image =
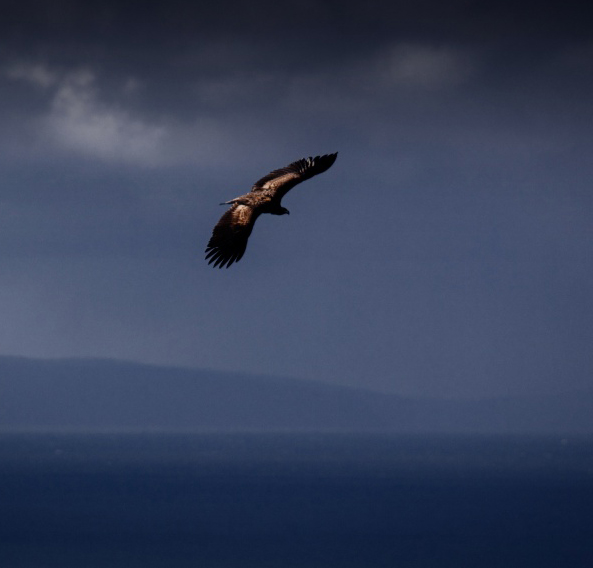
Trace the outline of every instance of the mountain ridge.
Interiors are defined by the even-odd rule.
[[[412,398],[308,380],[273,377],[181,367],[172,367],[98,358],[40,359],[0,355],[0,432],[21,430],[46,431],[224,431],[365,431],[412,433],[510,433],[593,432],[593,393],[588,392],[550,396],[512,397],[471,400]]]

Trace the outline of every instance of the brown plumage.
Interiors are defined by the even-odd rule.
[[[206,249],[206,259],[217,268],[228,267],[241,259],[246,249],[247,243],[257,217],[263,213],[278,215],[289,214],[288,210],[281,206],[281,200],[288,191],[301,182],[325,171],[331,167],[337,158],[337,153],[306,158],[294,162],[283,168],[273,171],[255,183],[250,192],[224,203],[232,205],[223,215],[214,228]]]

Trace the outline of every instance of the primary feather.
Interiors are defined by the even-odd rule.
[[[223,215],[214,228],[206,249],[206,259],[217,268],[228,267],[241,259],[246,249],[247,243],[257,217],[261,214],[266,213],[278,215],[287,214],[288,210],[281,206],[281,201],[285,194],[297,184],[325,171],[331,167],[337,158],[337,153],[306,158],[296,161],[283,168],[272,171],[253,185],[250,192],[225,203],[232,205]]]

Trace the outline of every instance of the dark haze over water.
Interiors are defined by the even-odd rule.
[[[316,434],[92,435],[7,434],[0,436],[0,567],[5,568],[44,568],[277,567],[551,567],[590,568],[593,564],[593,439],[575,437],[441,437]]]

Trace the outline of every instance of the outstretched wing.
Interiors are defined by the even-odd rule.
[[[273,171],[255,183],[252,188],[251,192],[267,191],[271,191],[277,199],[281,199],[285,194],[297,184],[325,171],[331,167],[337,158],[337,153],[320,156],[305,158],[294,162],[283,168]]]
[[[228,267],[241,259],[246,249],[247,243],[258,215],[252,206],[240,204],[235,204],[224,213],[214,228],[206,249],[206,259],[210,259],[208,264],[214,263],[214,267]]]

